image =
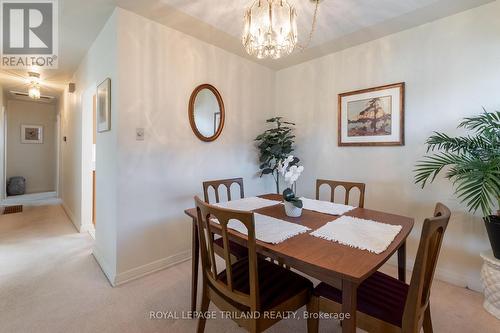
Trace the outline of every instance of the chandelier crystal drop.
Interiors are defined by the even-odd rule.
[[[297,16],[295,8],[289,4],[287,0],[256,0],[249,9],[245,12],[245,25],[242,40],[242,42],[248,54],[253,55],[260,59],[267,58],[277,59],[283,56],[290,54],[294,49],[298,41],[297,30]]]

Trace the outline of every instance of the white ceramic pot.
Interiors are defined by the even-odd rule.
[[[302,208],[299,208],[293,205],[293,203],[286,201],[284,201],[285,212],[287,216],[292,217],[300,217],[302,213]]]

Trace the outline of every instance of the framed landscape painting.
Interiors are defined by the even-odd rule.
[[[338,146],[399,146],[404,145],[404,106],[405,82],[339,94],[338,105]]]

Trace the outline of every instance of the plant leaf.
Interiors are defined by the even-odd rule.
[[[295,198],[295,195],[292,189],[288,188],[283,191],[283,196],[284,200],[288,201],[292,201],[293,198]]]
[[[262,170],[262,173],[263,175],[270,174],[274,171],[272,168],[266,168]]]
[[[436,177],[444,168],[448,168],[445,177],[452,180],[457,197],[468,207],[471,212],[476,212],[479,208],[485,216],[492,213],[496,200],[500,200],[500,111],[488,112],[484,110],[483,114],[465,118],[458,126],[471,131],[475,134],[471,136],[451,137],[446,134],[436,132],[426,141],[427,147],[427,153],[437,151],[435,154],[426,156],[415,165],[415,182],[423,187],[427,184],[434,181]]]

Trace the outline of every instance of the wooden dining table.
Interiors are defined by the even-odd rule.
[[[344,215],[395,225],[401,225],[402,229],[394,240],[384,252],[377,254],[313,236],[308,233],[304,233],[288,239],[278,244],[271,244],[256,240],[256,246],[257,252],[262,255],[279,261],[279,262],[318,280],[325,282],[342,290],[342,312],[350,317],[343,320],[342,329],[343,333],[356,331],[357,287],[367,278],[376,271],[397,251],[398,255],[398,277],[401,281],[405,281],[406,263],[406,247],[405,242],[414,225],[415,219],[364,208],[355,208]],[[254,212],[290,222],[300,224],[315,230],[339,217],[304,209],[302,215],[296,219],[286,216],[283,204],[278,204],[254,210]],[[192,208],[184,211],[192,219],[192,273],[191,310],[195,312],[197,289],[199,252],[196,208]],[[235,231],[231,230],[230,235],[231,240],[242,245],[246,245],[246,236]],[[273,194],[259,196],[271,200],[282,201],[281,195]],[[220,228],[218,224],[212,223],[215,229]]]

